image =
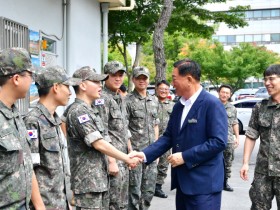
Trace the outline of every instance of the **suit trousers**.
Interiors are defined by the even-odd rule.
[[[221,192],[213,193],[214,194],[196,195],[187,195],[182,192],[180,188],[181,187],[177,187],[176,198],[176,209],[179,210],[220,210],[221,206]]]

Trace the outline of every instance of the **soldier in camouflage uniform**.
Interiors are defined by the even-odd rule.
[[[30,150],[28,144],[28,137],[26,129],[20,113],[16,106],[14,104],[17,99],[24,98],[32,82],[32,75],[34,71],[28,52],[24,49],[20,48],[11,48],[0,51],[0,121],[1,124],[0,133],[0,209],[17,209],[22,210],[29,209],[29,204],[31,196],[31,182],[36,180],[35,176],[32,169],[32,162]],[[36,194],[34,194],[33,201],[36,199]]]
[[[103,122],[107,128],[109,136],[111,140],[111,144],[116,148],[124,153],[128,153],[128,144],[130,145],[129,139],[131,135],[128,129],[127,113],[126,110],[124,100],[118,91],[123,82],[125,74],[125,68],[120,62],[116,61],[112,61],[107,63],[104,67],[104,73],[109,75],[108,79],[105,82],[101,98],[104,99],[104,106],[97,106],[103,111],[102,118]],[[110,186],[110,202],[109,209],[113,210],[128,209],[128,193],[129,175],[129,171],[127,166],[124,162],[116,160],[115,158],[109,157],[109,164]]]
[[[158,139],[158,101],[156,97],[149,95],[147,91],[147,87],[149,83],[149,71],[144,67],[137,67],[133,69],[133,82],[135,86],[135,90],[131,93],[126,96],[127,109],[129,122],[129,129],[132,135],[131,139],[132,149],[138,151],[143,149]],[[136,168],[130,171],[129,192],[129,210],[139,209],[141,210],[148,209],[151,203],[154,194],[155,188],[157,169],[156,162],[151,163],[150,165],[142,164]]]
[[[280,64],[269,66],[264,72],[264,83],[269,93],[270,97],[256,104],[252,111],[251,120],[250,118],[248,129],[245,134],[246,135],[243,159],[243,165],[240,172],[241,178],[248,181],[249,160],[256,141],[260,136],[260,144],[255,167],[254,178],[249,193],[252,204],[251,210],[266,210],[271,209],[273,197],[276,197],[278,209],[280,209],[280,196],[279,192],[280,186],[280,157],[279,155],[280,145],[280,71]]]
[[[101,90],[101,82],[107,79],[108,75],[101,74],[96,74],[94,70],[89,67],[83,67],[74,72],[73,77],[82,79],[82,83],[78,86],[74,86],[76,97],[75,102],[71,105],[67,113],[66,124],[67,138],[69,145],[69,150],[71,174],[71,187],[74,193],[76,209],[96,209],[109,210],[109,180],[106,154],[127,163],[130,167],[134,167],[139,163],[139,159],[132,159],[126,154],[118,150],[103,138],[104,132],[104,126],[96,108],[92,104],[94,100],[100,98]]]
[[[174,102],[167,98],[169,94],[170,88],[170,84],[165,80],[161,80],[163,81],[158,82],[156,86],[156,94],[158,98],[159,102],[159,106],[158,113],[160,123],[159,124],[159,136],[161,136],[164,132],[167,126],[169,119],[171,113],[174,105]],[[159,161],[157,167],[157,174],[156,187],[154,195],[161,198],[166,198],[169,196],[162,191],[162,186],[164,183],[164,181],[167,176],[168,166],[169,164],[167,158],[171,153],[170,149],[168,152],[167,152],[159,158]]]
[[[225,166],[225,173],[224,190],[227,191],[232,192],[233,188],[228,184],[228,180],[231,176],[231,169],[232,163],[234,159],[234,149],[238,148],[239,142],[239,127],[237,117],[237,111],[235,107],[230,103],[229,102],[232,93],[232,89],[230,85],[221,85],[219,88],[218,93],[220,101],[224,104],[227,113],[228,119],[228,141],[227,146],[223,153],[224,154]],[[234,137],[235,134],[235,139]]]
[[[63,135],[60,129],[61,120],[55,111],[58,106],[63,106],[67,105],[71,92],[68,85],[77,85],[82,81],[78,79],[69,78],[63,68],[58,66],[47,67],[41,74],[36,76],[35,81],[38,91],[40,99],[36,107],[32,109],[24,119],[31,141],[31,150],[34,170],[39,186],[40,194],[47,209],[68,209],[68,204],[66,194],[66,157],[64,156],[66,147],[61,136]]]

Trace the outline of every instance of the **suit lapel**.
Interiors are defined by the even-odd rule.
[[[197,111],[201,105],[205,95],[205,91],[203,89],[202,92],[201,92],[196,100],[192,106],[184,121],[183,125],[181,129],[182,131],[187,125],[189,120],[195,120],[193,121],[197,120],[195,121],[199,120],[197,118],[198,116],[196,115]]]
[[[177,120],[176,121],[178,126],[177,129],[178,132],[176,133],[179,133],[181,128],[181,120],[184,107],[181,102],[179,102],[179,106],[177,114]]]

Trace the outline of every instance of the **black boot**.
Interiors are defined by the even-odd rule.
[[[162,190],[162,185],[158,184],[156,184],[156,186],[154,196],[162,198],[166,198],[169,196],[165,194]]]
[[[224,189],[223,190],[227,191],[232,192],[235,190],[231,187],[230,186],[228,183],[228,179],[225,179],[224,185]]]

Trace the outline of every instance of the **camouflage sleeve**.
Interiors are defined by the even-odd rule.
[[[25,124],[30,140],[30,144],[29,144],[31,152],[32,160],[34,166],[36,165],[40,165],[40,153],[39,155],[40,149],[40,128],[37,119],[33,117],[28,117],[24,119]]]
[[[111,142],[110,135],[109,137],[108,131],[109,115],[109,108],[110,104],[108,99],[106,98],[104,98],[104,105],[96,106],[99,112],[100,117],[101,117],[104,128],[104,132],[103,137],[104,135],[104,140],[108,141],[106,142]]]
[[[62,114],[60,118],[62,122],[64,122],[65,124],[67,117],[67,112],[66,111],[68,110],[65,110],[63,114]]]
[[[252,139],[258,139],[259,135],[259,131],[258,133],[259,128],[258,121],[259,115],[259,111],[261,103],[257,103],[253,109],[252,108],[252,112],[248,127],[248,128],[245,134],[246,136]]]
[[[101,130],[103,129],[103,125],[101,125],[101,122],[96,120],[96,117],[92,114],[91,114],[83,107],[79,107],[69,112],[67,118],[69,119],[68,121],[68,125],[67,132],[72,129],[76,131],[78,133],[79,137],[83,139],[86,144],[90,147],[91,147],[93,142],[100,139],[103,139],[103,136],[101,134]]]
[[[159,125],[160,124],[159,113],[159,103],[158,98],[154,96],[156,103],[156,113],[154,123],[154,125]]]
[[[235,107],[233,107],[234,110],[233,111],[234,115],[233,124],[234,125],[238,124],[237,113],[237,111]]]

